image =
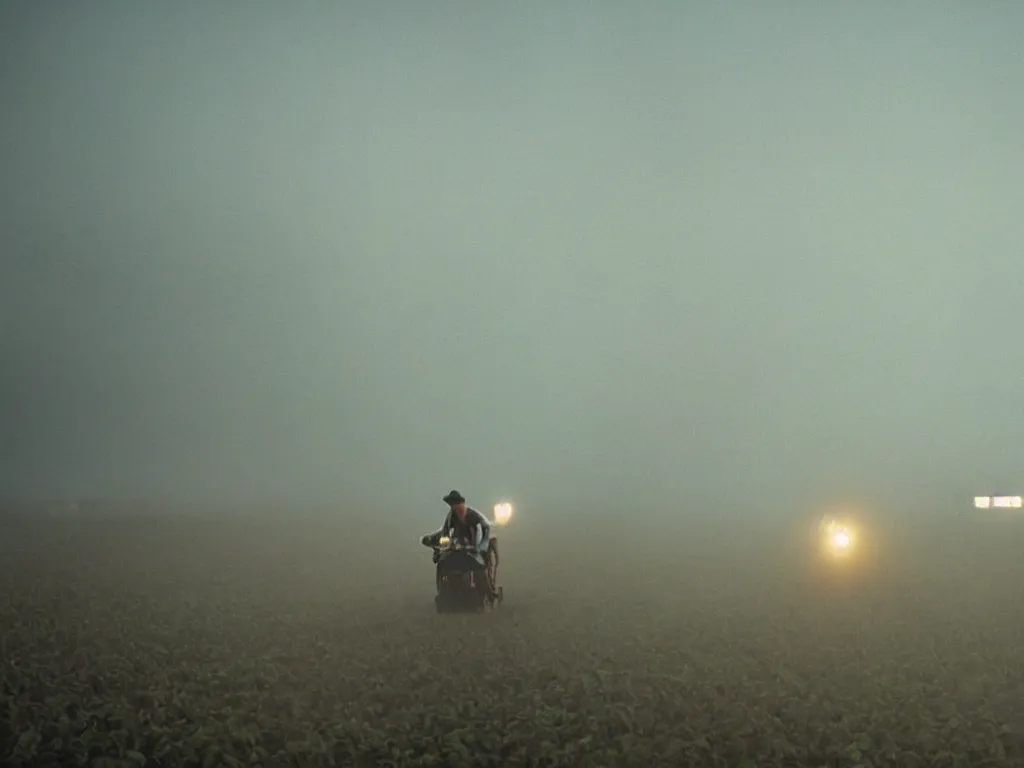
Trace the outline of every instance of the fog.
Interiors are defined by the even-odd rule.
[[[7,2],[0,14],[0,489],[14,496],[376,502],[394,509],[434,508],[453,485],[482,507],[502,496],[539,509],[604,504],[772,513],[830,495],[960,503],[975,492],[1020,493],[1022,330],[1024,143],[1021,6],[947,3],[513,4],[417,3],[163,4]]]

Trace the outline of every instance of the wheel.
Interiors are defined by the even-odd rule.
[[[467,595],[468,601],[473,612],[480,613],[486,612],[488,605],[488,596],[484,590],[474,587],[473,592]]]

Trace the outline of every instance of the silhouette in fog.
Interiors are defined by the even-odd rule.
[[[490,521],[476,509],[467,505],[465,497],[457,490],[453,489],[442,500],[450,506],[441,527],[436,532],[422,536],[421,543],[426,546],[437,547],[442,536],[471,548],[470,554],[487,577],[478,580],[478,584],[487,591],[490,598],[496,597],[492,565],[496,564],[492,557],[492,533]],[[438,561],[438,581],[441,574],[441,563]]]

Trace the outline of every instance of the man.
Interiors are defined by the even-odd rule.
[[[492,568],[492,533],[490,521],[477,510],[467,505],[466,500],[459,491],[453,489],[442,499],[449,506],[449,510],[440,529],[422,537],[421,543],[426,546],[436,546],[442,536],[446,536],[453,541],[460,541],[474,548],[483,567],[485,576],[481,581],[482,588],[487,589],[489,599],[495,599],[493,579],[495,574]]]

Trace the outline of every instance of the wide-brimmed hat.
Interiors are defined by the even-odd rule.
[[[443,501],[450,506],[455,504],[464,503],[466,500],[459,491],[452,489],[443,499]]]

